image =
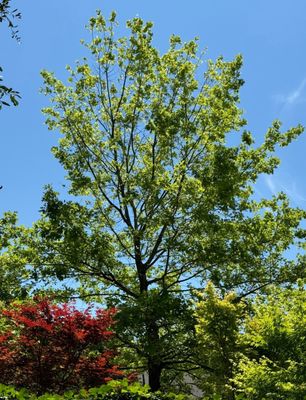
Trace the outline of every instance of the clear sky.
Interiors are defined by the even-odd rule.
[[[4,186],[0,193],[0,214],[6,210],[18,211],[21,223],[30,224],[39,216],[43,186],[51,182],[56,189],[60,189],[65,174],[50,152],[50,147],[56,143],[57,135],[47,130],[40,109],[49,102],[39,91],[42,82],[38,72],[43,69],[51,70],[60,78],[65,76],[64,69],[67,64],[71,65],[85,54],[85,50],[80,44],[80,38],[86,38],[85,24],[99,7],[107,16],[112,9],[116,10],[123,27],[125,20],[137,15],[154,22],[155,44],[162,51],[167,48],[168,38],[172,33],[179,34],[185,41],[199,35],[201,47],[208,49],[208,58],[214,58],[221,54],[227,59],[232,59],[238,52],[244,55],[243,77],[246,82],[241,93],[241,105],[249,122],[249,128],[254,134],[259,143],[273,119],[278,118],[282,120],[285,128],[299,123],[306,124],[306,0],[187,0],[54,0],[50,1],[34,0],[21,1],[12,0],[12,5],[18,7],[22,14],[19,30],[22,38],[20,45],[11,39],[8,29],[4,25],[0,27],[1,60],[0,64],[4,69],[5,82],[21,92],[22,98],[19,107],[0,110],[0,184]],[[306,133],[292,145],[279,153],[283,163],[274,176],[263,178],[257,188],[265,197],[283,189],[290,197],[294,206],[306,207],[305,157]]]

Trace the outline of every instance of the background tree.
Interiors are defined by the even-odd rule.
[[[240,297],[256,291],[273,282],[291,282],[304,273],[304,258],[298,257],[296,262],[286,258],[285,251],[305,237],[299,221],[306,215],[303,211],[291,208],[285,195],[281,194],[269,200],[254,201],[252,187],[261,174],[272,174],[279,162],[274,152],[277,146],[286,146],[304,130],[299,126],[282,133],[278,120],[273,123],[260,146],[254,146],[251,133],[244,129],[246,122],[239,107],[239,90],[243,82],[240,76],[241,55],[226,63],[221,56],[215,62],[209,61],[203,76],[200,71],[201,61],[196,40],[184,43],[176,36],[171,36],[169,50],[161,55],[152,43],[152,25],[136,18],[127,23],[131,36],[118,38],[115,34],[116,17],[113,12],[108,23],[99,11],[89,24],[92,41],[86,45],[93,59],[79,62],[75,70],[69,67],[70,77],[67,85],[44,70],[45,92],[54,104],[45,110],[48,128],[60,131],[62,136],[53,151],[67,172],[70,200],[61,200],[50,186],[44,194],[41,220],[33,227],[33,243],[30,263],[41,277],[71,278],[81,283],[80,296],[93,296],[98,301],[107,298],[108,303],[117,305],[123,318],[125,309],[134,317],[120,325],[119,337],[143,367],[148,370],[150,387],[156,391],[160,386],[162,372],[166,369],[187,371],[195,367],[190,356],[192,332],[188,327],[192,318],[187,308],[190,288],[203,287],[209,278],[222,291],[236,289]],[[235,131],[236,135],[236,145],[230,145],[228,138]]]
[[[16,213],[10,212],[6,212],[0,219],[0,301],[7,303],[15,299],[24,299],[28,296],[30,291],[33,286],[31,276],[30,269],[27,265],[27,252],[24,247],[25,239],[28,235],[29,230],[23,226],[18,225],[17,217]]]
[[[6,22],[11,32],[11,37],[19,41],[21,39],[20,38],[17,25],[16,26],[15,20],[21,18],[21,13],[16,9],[11,10],[11,0],[2,0],[0,3],[0,23],[5,22]]]
[[[302,280],[297,288],[289,289],[272,288],[267,298],[258,296],[254,305],[253,314],[247,320],[244,334],[241,339],[243,343],[248,349],[247,355],[239,362],[239,371],[236,375],[234,381],[240,391],[244,393],[248,399],[254,400],[266,398],[277,399],[301,400],[305,398],[306,386],[306,294]]]
[[[90,308],[84,311],[79,311],[73,306],[68,304],[56,305],[45,299],[21,303],[15,303],[8,309],[2,309],[1,316],[6,320],[6,328],[2,330],[0,337],[0,382],[8,385],[12,385],[18,388],[26,388],[38,394],[42,394],[46,392],[61,393],[66,390],[86,388],[100,385],[113,378],[117,378],[123,375],[112,362],[114,355],[107,343],[113,336],[112,327],[114,323],[113,318],[115,310],[107,310],[97,309],[95,317]]]
[[[194,381],[203,391],[208,396],[213,394],[218,395],[223,399],[235,399],[239,393],[243,398],[261,400],[265,398],[280,399],[304,399],[306,383],[305,376],[305,353],[305,311],[306,303],[304,283],[300,280],[297,288],[279,288],[274,286],[267,288],[268,295],[258,295],[252,300],[241,302],[237,296],[233,293],[221,296],[210,282],[203,294],[199,294],[199,301],[196,305],[196,325],[198,348],[197,356],[207,364],[211,369],[198,374],[196,370],[193,376]]]
[[[22,256],[18,256],[17,253],[20,247],[17,243],[17,237],[21,237],[25,230],[23,227],[17,227],[17,214],[6,212],[0,220],[0,300],[7,301],[17,297],[24,298],[27,292],[28,276],[28,272],[26,268],[26,259]],[[0,23],[7,23],[9,30],[10,28],[12,39],[20,40],[17,27],[14,21],[21,18],[20,12],[16,9],[11,9],[11,0],[2,0],[0,3]],[[19,92],[3,84],[3,78],[1,74],[3,70],[0,65],[0,111],[3,105],[8,106],[12,104],[16,106],[20,97]],[[0,185],[0,190],[3,188]]]
[[[16,23],[15,25],[15,20],[21,18],[21,13],[16,9],[11,9],[11,0],[2,0],[0,3],[0,23],[6,22],[11,32],[12,39],[20,40],[18,29]],[[11,103],[16,106],[20,97],[19,93],[11,88],[3,84],[3,78],[4,77],[0,76],[0,110],[3,105],[9,106]],[[0,74],[3,70],[0,65]]]

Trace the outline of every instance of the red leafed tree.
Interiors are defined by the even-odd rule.
[[[108,348],[109,340],[114,335],[111,328],[114,323],[113,317],[116,309],[104,310],[100,309],[93,315],[90,308],[80,311],[70,304],[57,305],[46,299],[39,299],[21,304],[14,304],[11,308],[0,311],[5,321],[5,327],[0,335],[0,383],[19,387],[24,387],[39,394],[46,392],[62,393],[66,390],[98,386],[111,379],[123,376],[116,365],[112,365],[113,352]]]

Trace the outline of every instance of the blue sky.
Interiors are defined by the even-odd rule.
[[[4,69],[5,82],[22,92],[20,107],[3,109],[0,113],[0,184],[4,186],[0,193],[0,214],[6,210],[18,211],[21,223],[30,224],[39,216],[43,186],[49,182],[59,189],[64,182],[64,172],[50,152],[50,147],[56,143],[57,135],[46,130],[40,109],[49,102],[39,91],[42,82],[38,72],[43,69],[51,70],[60,78],[65,76],[65,65],[71,65],[85,54],[85,50],[80,44],[80,38],[86,38],[85,24],[99,7],[106,14],[115,9],[123,27],[125,20],[137,15],[154,22],[155,44],[162,51],[167,48],[168,38],[172,33],[179,34],[185,41],[199,35],[201,47],[208,49],[207,54],[210,59],[222,54],[227,59],[232,59],[238,52],[244,55],[243,77],[246,82],[241,92],[241,105],[249,122],[249,128],[254,134],[259,143],[273,119],[278,118],[282,120],[285,128],[300,123],[306,126],[306,0],[258,0],[254,1],[238,0],[167,0],[62,0],[42,1],[32,0],[22,1],[12,0],[12,4],[21,10],[23,17],[19,26],[22,39],[20,45],[11,39],[6,26],[0,26],[1,56],[0,64]],[[305,161],[306,134],[289,147],[279,153],[283,163],[274,176],[262,178],[256,189],[265,197],[282,190],[288,194],[295,206],[306,207]]]

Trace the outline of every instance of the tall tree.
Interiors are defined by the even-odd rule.
[[[280,121],[274,121],[261,145],[255,146],[251,133],[245,129],[246,122],[239,107],[239,90],[243,83],[240,74],[242,56],[228,62],[221,57],[214,62],[209,60],[202,75],[201,66],[203,55],[199,54],[196,39],[184,44],[178,36],[171,36],[169,50],[161,55],[153,45],[152,23],[145,23],[138,17],[126,23],[131,35],[119,38],[115,35],[116,17],[113,12],[108,23],[99,12],[88,24],[93,39],[86,46],[91,54],[91,59],[79,62],[75,69],[69,68],[70,76],[67,86],[46,70],[42,74],[45,84],[45,94],[51,97],[52,106],[44,110],[49,128],[60,132],[62,136],[53,151],[67,172],[69,192],[73,199],[62,201],[52,188],[48,187],[45,193],[41,220],[34,225],[32,263],[42,277],[72,278],[81,283],[80,296],[107,296],[108,301],[119,305],[119,336],[130,352],[145,362],[152,391],[160,388],[162,372],[167,369],[177,370],[194,368],[190,357],[193,321],[188,309],[189,292],[194,287],[203,287],[209,278],[221,290],[236,289],[240,297],[259,290],[271,282],[292,281],[304,272],[304,259],[299,256],[295,262],[286,258],[286,251],[306,235],[299,225],[306,212],[292,208],[283,193],[268,200],[255,201],[252,187],[261,174],[272,174],[279,162],[274,152],[277,146],[286,146],[303,132],[300,125],[282,133]],[[227,137],[236,131],[236,146]]]

